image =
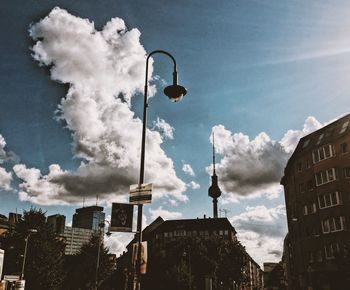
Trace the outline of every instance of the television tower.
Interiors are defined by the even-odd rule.
[[[210,186],[208,191],[208,195],[213,198],[213,216],[214,218],[218,218],[218,213],[217,200],[221,195],[221,191],[218,185],[218,180],[215,169],[215,148],[214,135],[214,131],[213,134],[213,174],[211,177],[211,186]]]

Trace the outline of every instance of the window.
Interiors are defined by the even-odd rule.
[[[309,139],[305,141],[302,148],[303,148],[307,147],[310,141],[310,139]]]
[[[305,167],[306,169],[311,168],[310,160],[308,159],[306,160],[305,161]]]
[[[309,258],[308,260],[310,263],[314,262],[314,251],[310,251],[308,254]]]
[[[320,209],[330,207],[335,206],[340,204],[340,195],[338,192],[334,192],[332,193],[323,195],[318,197],[319,207]]]
[[[324,136],[324,134],[323,134],[319,135],[319,137],[317,143],[317,145],[318,143],[319,145],[322,140]]]
[[[347,143],[342,143],[341,146],[341,153],[343,154],[348,152]]]
[[[335,256],[338,252],[339,254],[339,244],[337,243],[332,243],[334,244],[329,244],[325,245],[325,255],[326,259],[331,259],[335,258]]]
[[[305,187],[304,183],[300,183],[299,186],[299,193],[301,193],[305,192]]]
[[[321,221],[322,228],[322,232],[324,233],[328,233],[340,231],[345,230],[345,218],[342,216],[338,216],[340,217],[335,217],[327,219]]]
[[[326,145],[313,151],[312,153],[313,159],[313,163],[316,163],[321,161],[325,159],[327,159],[333,156],[334,156],[334,151],[332,147],[333,146],[329,144],[327,145]]]
[[[345,121],[347,122],[344,122],[341,129],[339,133],[340,134],[344,133],[347,129],[349,124],[349,121]]]
[[[342,170],[344,170],[344,177],[346,178],[350,178],[350,167],[346,167]]]
[[[219,230],[219,235],[223,235],[223,230]]]
[[[316,204],[314,203],[308,203],[310,204],[306,204],[303,208],[303,214],[305,215],[312,214],[316,212]]]
[[[336,175],[335,168],[332,168],[330,169],[316,173],[315,176],[316,181],[316,185],[319,186],[326,183],[333,181],[336,179]]]
[[[309,191],[313,189],[313,185],[312,180],[308,180],[307,183],[307,190],[309,190]]]

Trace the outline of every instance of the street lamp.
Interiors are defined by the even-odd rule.
[[[164,54],[171,58],[173,62],[173,84],[169,86],[164,89],[164,94],[169,97],[170,100],[177,102],[181,100],[187,93],[186,89],[178,84],[178,78],[175,58],[169,53],[163,50],[154,50],[147,56],[146,63],[145,83],[144,92],[143,120],[142,134],[141,151],[140,173],[139,182],[139,186],[143,185],[144,179],[144,173],[145,151],[145,142],[147,122],[147,117],[148,101],[147,97],[148,91],[148,66],[150,57],[155,54],[158,53]],[[134,278],[134,289],[140,290],[140,281],[141,275],[140,271],[141,257],[142,230],[142,216],[143,204],[138,204],[137,230],[138,236],[138,241],[135,277]]]
[[[37,233],[37,230],[35,229],[28,229],[26,238],[25,239],[25,246],[23,259],[21,275],[20,274],[20,279],[18,280],[22,280],[24,277],[24,272],[26,259],[27,251],[28,241],[31,234]]]
[[[107,222],[109,225],[108,230],[106,234],[108,237],[111,236],[110,227],[110,222],[107,220],[105,220],[99,224],[98,244],[97,257],[96,265],[95,278],[95,290],[99,289],[98,288],[98,277],[100,258],[101,243],[102,237],[101,239],[102,234],[102,230],[105,226],[105,222]]]

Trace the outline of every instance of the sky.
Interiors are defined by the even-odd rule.
[[[350,89],[350,4],[346,1],[275,1],[229,0],[155,1],[86,0],[70,1],[4,0],[0,12],[1,38],[0,55],[0,213],[19,212],[35,207],[44,209],[48,215],[59,213],[66,215],[68,225],[77,206],[96,204],[96,197],[108,216],[112,202],[128,202],[129,185],[138,184],[146,55],[155,50],[166,50],[175,57],[179,75],[179,83],[187,88],[188,93],[181,102],[171,103],[161,91],[172,82],[172,61],[164,55],[155,54],[149,63],[149,107],[146,151],[145,182],[154,183],[152,204],[144,206],[144,227],[160,215],[165,219],[212,217],[212,202],[208,195],[212,165],[212,132],[215,135],[216,169],[222,194],[219,203],[220,215],[229,219],[237,231],[238,238],[257,262],[276,262],[281,259],[283,239],[287,231],[283,189],[279,184],[285,166],[299,139],[348,112]],[[130,234],[115,233],[106,241],[112,251],[119,254],[130,239]]]

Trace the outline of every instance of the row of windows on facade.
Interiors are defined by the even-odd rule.
[[[219,230],[217,231],[215,230],[211,232],[207,231],[200,231],[192,230],[194,231],[178,230],[174,230],[176,231],[168,232],[164,232],[164,238],[181,237],[185,237],[185,236],[189,237],[202,236],[217,235],[224,236],[228,236],[229,234],[229,230]],[[163,237],[163,234],[156,234],[156,238],[160,238]]]
[[[322,133],[318,136],[317,143],[315,144],[319,145],[323,140],[323,139],[325,136],[328,137],[330,136],[330,132],[329,131],[325,133]],[[342,125],[341,130],[340,128],[339,134],[341,134],[345,133],[349,126],[349,121],[345,121]],[[304,142],[302,147],[303,149],[307,147],[310,142],[310,139],[306,139]]]
[[[315,180],[316,186],[320,186],[327,183],[334,181],[338,179],[338,176],[336,168],[331,168],[326,170],[315,173]],[[299,191],[300,193],[304,193],[306,191],[310,191],[314,189],[313,180],[309,180],[305,183],[299,183]],[[344,167],[343,170],[343,177],[347,179],[350,178],[350,167]]]
[[[325,259],[334,259],[338,254],[345,253],[346,249],[344,245],[340,246],[339,243],[330,243],[324,246],[324,251]],[[322,250],[315,250],[313,251],[309,251],[308,256],[308,260],[310,263],[317,262],[321,262],[323,261]]]
[[[344,216],[338,216],[336,217],[332,217],[325,219],[321,220],[321,225],[322,233],[325,234],[342,231],[346,230],[346,221]],[[314,236],[315,237],[319,237],[320,235],[320,227],[317,225],[315,225],[311,227],[307,226],[305,228],[305,235],[306,237],[310,237]]]
[[[335,156],[335,151],[334,147],[330,144],[321,147],[317,149],[312,151],[312,158],[313,164],[315,164],[322,161],[332,157]],[[303,169],[307,169],[311,168],[311,163],[309,159],[305,159],[304,161],[299,161],[297,164],[297,171],[301,172]],[[340,150],[341,154],[344,154],[348,152],[348,147],[347,143],[342,143],[340,146]]]
[[[342,198],[340,193],[338,192],[331,192],[333,193],[325,194],[318,196],[318,207],[319,209],[323,209],[336,206],[342,204]],[[312,202],[305,204],[303,207],[303,215],[307,215],[316,213],[317,209],[316,204],[317,203]]]

